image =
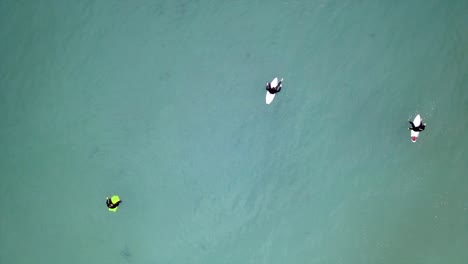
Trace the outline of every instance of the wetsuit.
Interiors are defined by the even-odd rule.
[[[279,82],[276,88],[272,88],[271,85],[271,83],[268,83],[266,87],[266,89],[270,94],[274,94],[280,92],[281,90],[282,84],[283,83]]]
[[[416,132],[424,131],[423,130],[425,129],[425,125],[421,122],[421,123],[417,128],[412,121],[407,121],[410,123],[411,127],[411,128],[408,129],[415,131]]]
[[[118,207],[121,202],[120,199],[117,203],[113,204],[110,198],[106,200],[106,203],[107,207],[113,209]]]

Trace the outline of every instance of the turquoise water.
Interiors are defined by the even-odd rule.
[[[468,140],[466,136],[468,106],[468,4],[467,0],[439,1],[180,1],[5,1],[0,1],[0,111],[1,115],[0,190],[0,263],[301,263],[468,263],[468,227]],[[285,79],[283,89],[270,106],[264,104],[264,84],[277,75]],[[410,142],[407,120],[419,113],[428,125],[416,144]],[[117,193],[124,200],[116,214],[107,211],[104,197]]]

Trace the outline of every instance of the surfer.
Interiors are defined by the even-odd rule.
[[[113,211],[113,212],[117,211],[117,209],[119,205],[122,201],[120,200],[119,196],[115,195],[111,197],[112,198],[106,197],[106,204],[109,209],[109,211]]]
[[[280,92],[282,87],[282,80],[284,79],[281,79],[281,80],[276,87],[272,87],[270,82],[268,82],[266,86],[266,90],[271,94],[274,94]]]
[[[417,132],[423,131],[425,129],[426,125],[425,122],[423,125],[422,120],[421,118],[421,122],[419,126],[415,126],[413,122],[409,120],[407,121],[409,122],[411,126],[411,127],[407,129],[410,130]]]

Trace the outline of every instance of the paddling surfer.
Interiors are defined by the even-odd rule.
[[[281,79],[281,81],[274,87],[272,87],[270,82],[268,82],[266,86],[266,90],[271,94],[274,94],[280,92],[282,87],[282,81],[284,79]]]
[[[420,132],[424,130],[426,126],[425,122],[423,125],[422,120],[421,118],[421,122],[419,126],[415,126],[413,122],[410,120],[407,121],[409,122],[411,126],[411,127],[407,129],[410,130],[417,132]]]

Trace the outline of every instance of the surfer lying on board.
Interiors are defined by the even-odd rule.
[[[412,130],[416,132],[419,132],[424,130],[426,126],[427,125],[422,123],[422,119],[421,118],[421,123],[420,125],[416,127],[412,121],[408,120],[408,122],[409,122],[411,126],[408,130]]]
[[[277,93],[281,91],[282,84],[282,80],[281,80],[276,87],[271,87],[271,83],[269,81],[266,86],[266,90],[271,94],[273,94]]]
[[[109,211],[111,211],[115,212],[117,209],[119,205],[122,201],[120,200],[119,196],[115,195],[111,197],[112,198],[106,197],[106,204],[109,209]]]

